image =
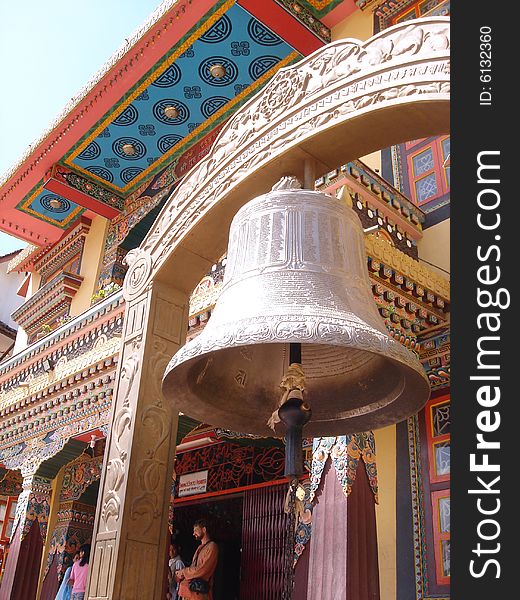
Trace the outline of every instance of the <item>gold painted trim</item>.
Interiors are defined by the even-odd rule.
[[[144,80],[128,97],[118,108],[101,122],[94,131],[64,162],[69,166],[79,167],[72,162],[98,135],[104,129],[126,109],[128,105],[148,87],[158,77],[190,46],[202,35],[230,8],[235,4],[235,0],[229,0],[220,8],[183,43],[177,49],[161,66]],[[130,184],[124,188],[112,187],[121,191],[127,190]],[[94,177],[100,181],[106,181],[101,178]],[[83,171],[92,176],[89,171]]]
[[[167,162],[174,155],[182,150],[189,142],[192,139],[217,120],[225,113],[242,100],[249,95],[266,81],[275,75],[278,70],[288,65],[299,56],[299,52],[293,51],[287,56],[261,76],[261,77],[223,106],[208,119],[165,153],[154,163],[137,176],[128,184],[124,188],[120,188],[109,183],[92,173],[75,164],[72,165],[75,170],[79,171],[88,176],[106,183],[119,192],[124,193],[134,186],[141,180],[147,176],[151,170],[154,170]]]
[[[449,280],[439,275],[420,263],[396,248],[390,243],[384,239],[370,235],[365,237],[365,243],[366,251],[369,256],[373,257],[424,287],[429,289],[434,293],[449,301],[450,297],[450,284]]]

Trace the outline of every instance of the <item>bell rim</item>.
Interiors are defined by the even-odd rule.
[[[301,317],[282,315],[264,315],[257,320],[261,324],[269,326],[269,335],[262,338],[257,334],[250,333],[250,338],[239,341],[231,339],[227,324],[212,326],[211,320],[199,335],[185,344],[173,355],[166,368],[162,381],[180,364],[222,349],[235,348],[261,344],[287,344],[294,343],[339,346],[372,353],[377,355],[395,359],[399,363],[404,364],[421,374],[429,386],[429,380],[417,356],[411,351],[395,340],[388,334],[376,329],[358,317],[357,323],[338,318],[325,319],[307,315]],[[284,323],[295,328],[300,324],[307,326],[311,323],[315,329],[321,328],[322,331],[327,328],[337,334],[342,327],[344,335],[340,338],[330,336],[320,339],[314,336],[311,331],[308,335],[294,335],[277,336],[275,328]],[[379,349],[375,346],[369,347],[360,343],[353,343],[343,341],[349,336],[353,339],[353,334],[358,333],[362,328],[366,337],[361,341],[366,341],[367,337],[380,342]],[[234,332],[239,331],[241,323],[246,327],[252,325],[252,319],[242,319],[234,322]],[[202,347],[200,351],[194,352],[192,348]],[[385,345],[389,351],[385,351]]]
[[[380,406],[375,410],[369,410],[367,405],[363,406],[357,415],[348,417],[336,417],[329,419],[311,420],[305,427],[303,433],[304,437],[315,437],[345,435],[379,429],[397,424],[418,413],[428,401],[431,393],[431,387],[424,369],[419,370],[386,355],[386,360],[395,365],[401,372],[404,382],[401,394],[390,401]],[[280,438],[284,437],[283,425],[279,423],[273,432],[266,423],[261,425],[253,419],[247,421],[247,426],[241,427],[236,424],[237,420],[236,415],[229,417],[229,412],[218,417],[218,405],[199,407],[194,410],[191,402],[187,401],[179,409],[186,415],[214,426],[247,434],[252,434],[264,437]],[[186,374],[193,362],[207,357],[210,352],[193,357],[179,364],[177,374],[178,380],[172,380],[171,375],[174,370],[166,370],[162,383],[163,394],[167,400],[171,399],[172,388],[177,388],[177,403],[181,395],[191,399],[195,395],[189,391]],[[313,402],[310,391],[305,390],[303,400],[309,402],[312,410]],[[405,392],[407,397],[418,400],[408,403],[404,402]],[[230,348],[222,348],[227,350],[245,346],[237,346]],[[273,407],[276,400],[273,396]],[[390,412],[387,407],[393,407]]]

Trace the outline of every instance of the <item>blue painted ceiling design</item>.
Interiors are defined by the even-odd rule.
[[[18,204],[18,208],[48,223],[64,229],[68,226],[84,212],[84,208],[69,200],[59,195],[45,189],[41,186],[36,186],[23,201]]]
[[[157,167],[166,166],[175,152],[174,147],[204,124],[204,133],[209,132],[216,118],[236,104],[236,97],[241,94],[242,102],[248,98],[242,93],[273,67],[294,52],[292,48],[242,8],[234,4],[201,36],[163,71],[167,57],[154,68],[161,73],[121,110],[116,110],[115,117],[101,122],[66,157],[66,164],[110,187],[124,193],[129,193],[146,180],[146,176],[157,171]],[[225,75],[220,78],[213,77],[209,69],[216,63],[225,67]],[[173,106],[176,110],[175,116],[167,116],[165,108]],[[132,146],[133,154],[129,155],[122,149],[128,144]],[[182,153],[192,145],[182,144]],[[160,160],[172,149],[166,160]],[[132,92],[126,96],[132,99]],[[200,135],[190,143],[195,143]]]

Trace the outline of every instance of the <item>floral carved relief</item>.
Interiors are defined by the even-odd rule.
[[[123,483],[126,472],[126,463],[128,455],[128,448],[133,417],[133,411],[130,405],[130,399],[139,369],[141,354],[141,337],[139,336],[126,345],[131,348],[129,355],[122,364],[119,379],[119,392],[123,397],[121,408],[116,413],[112,426],[112,437],[115,451],[114,455],[108,460],[102,511],[101,516],[107,531],[111,530],[111,522],[119,519],[121,507],[120,489]]]
[[[142,434],[146,447],[145,456],[139,463],[137,470],[137,475],[140,493],[133,499],[130,512],[132,520],[137,521],[136,526],[140,528],[143,534],[147,534],[155,520],[159,518],[162,513],[164,484],[167,467],[167,455],[169,448],[163,447],[170,434],[171,426],[171,411],[163,408],[161,385],[163,375],[171,353],[166,342],[154,335],[152,342],[152,350],[148,365],[148,380],[151,384],[150,403],[143,411],[140,421]]]

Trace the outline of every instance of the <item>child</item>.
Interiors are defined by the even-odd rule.
[[[169,557],[170,555],[168,572],[169,590],[171,600],[178,600],[178,589],[179,585],[176,581],[175,576],[177,571],[185,567],[185,566],[180,556],[180,547],[176,542],[171,542],[169,549]]]
[[[68,585],[72,586],[72,590],[71,600],[84,600],[89,565],[90,551],[90,544],[85,544],[80,547],[79,557],[80,555],[80,560],[74,563],[69,579]]]

